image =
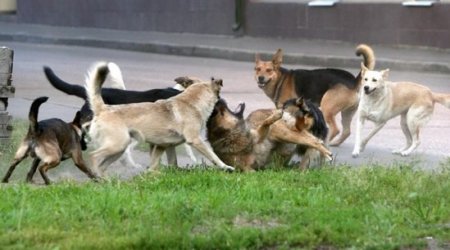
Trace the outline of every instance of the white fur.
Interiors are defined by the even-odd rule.
[[[358,157],[363,150],[370,139],[385,125],[387,121],[399,115],[401,116],[401,124],[402,130],[406,138],[406,146],[392,152],[407,156],[420,144],[419,135],[420,128],[426,124],[430,119],[434,108],[435,99],[431,90],[421,85],[412,83],[402,82],[397,83],[386,81],[389,70],[377,71],[371,71],[363,68],[362,73],[362,85],[360,95],[360,100],[357,115],[357,123],[354,149],[352,153],[353,157]],[[361,132],[366,119],[375,123],[375,128],[369,133],[365,139],[361,140]]]
[[[123,79],[122,73],[118,65],[112,62],[109,62],[108,64],[109,74],[108,76],[112,82],[111,87],[114,88],[125,90],[126,88]]]

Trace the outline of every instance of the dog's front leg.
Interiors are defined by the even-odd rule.
[[[190,140],[186,137],[186,143],[193,146],[195,148],[207,158],[216,165],[222,169],[228,171],[234,171],[234,167],[226,165],[225,163],[221,161],[219,157],[207,146],[201,138],[198,137]]]
[[[369,140],[378,132],[383,128],[386,123],[387,122],[382,122],[384,123],[379,123],[375,124],[376,126],[369,134],[364,140],[362,140],[360,148],[362,152],[365,148]]]
[[[360,113],[358,110],[356,128],[355,139],[354,150],[353,148],[352,157],[354,158],[358,157],[361,151],[361,137],[362,129],[364,125],[366,119]]]

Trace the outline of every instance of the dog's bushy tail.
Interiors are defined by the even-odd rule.
[[[93,65],[89,70],[86,77],[86,86],[85,86],[90,107],[95,115],[101,112],[101,111],[105,105],[101,95],[101,88],[109,72],[108,63],[104,62],[100,62]]]
[[[29,133],[31,133],[31,135],[36,135],[38,131],[38,123],[37,118],[38,120],[38,114],[40,105],[48,100],[48,97],[44,97],[46,96],[37,98],[32,102],[29,113],[29,123],[30,121],[29,128]]]
[[[433,93],[433,100],[450,109],[450,94],[438,93]]]
[[[85,100],[87,99],[87,95],[84,87],[76,84],[72,84],[64,81],[54,74],[53,70],[49,67],[48,66],[44,66],[44,72],[48,80],[53,87],[69,95],[73,95],[84,99]]]
[[[355,52],[357,56],[363,56],[364,64],[368,69],[373,70],[375,66],[375,55],[373,49],[369,46],[365,44],[361,44],[356,47],[356,51]]]
[[[125,90],[126,88],[123,79],[122,73],[118,65],[112,62],[110,62],[108,63],[109,75],[113,85],[110,85],[114,88]]]

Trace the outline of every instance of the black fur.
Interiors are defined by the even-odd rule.
[[[167,99],[181,93],[181,91],[171,88],[155,89],[144,91],[136,91],[126,90],[111,88],[102,88],[102,97],[105,103],[110,105],[121,104],[137,103],[144,102],[154,102],[161,99]],[[61,91],[67,94],[77,96],[87,101],[87,94],[84,87],[81,85],[72,84],[64,81],[55,75],[53,71],[48,67],[44,65],[44,72],[48,80],[52,86]]]
[[[102,88],[102,97],[105,103],[110,105],[125,104],[147,102],[154,102],[161,99],[166,99],[178,95],[181,91],[171,88],[155,89],[144,91],[135,91],[110,88]],[[53,70],[46,66],[44,66],[44,72],[48,80],[53,87],[69,95],[73,95],[81,98],[85,100],[85,102],[80,110],[80,120],[81,124],[91,121],[93,117],[93,113],[89,106],[87,99],[87,94],[85,88],[81,85],[72,84],[64,81],[54,74]],[[85,133],[83,133],[81,143],[83,150],[86,150]],[[107,70],[103,75],[106,77]]]
[[[298,96],[303,96],[306,98],[311,100],[314,104],[320,105],[321,100],[326,91],[338,84],[344,84],[347,88],[352,89],[356,88],[359,82],[358,77],[356,77],[352,74],[344,70],[339,69],[327,68],[323,69],[305,70],[301,69],[291,70],[281,67],[280,71],[282,74],[287,76],[292,75],[294,82],[295,86],[295,90]]]
[[[290,105],[295,105],[299,107],[301,114],[297,114],[302,116],[309,115],[313,117],[314,123],[310,130],[311,133],[316,137],[324,141],[327,139],[328,133],[328,128],[322,112],[319,108],[318,105],[314,104],[311,100],[305,99],[303,97],[303,103],[306,107],[296,105],[296,98],[294,98],[289,100],[284,103],[283,107]],[[298,151],[301,155],[305,153],[308,147],[302,146],[298,146]]]

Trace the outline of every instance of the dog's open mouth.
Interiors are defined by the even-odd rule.
[[[257,82],[258,86],[258,87],[262,88],[265,87],[266,84],[270,82],[271,79],[266,80],[268,81],[259,81]]]
[[[368,95],[375,91],[377,89],[375,88],[371,89],[364,89],[365,94]]]

